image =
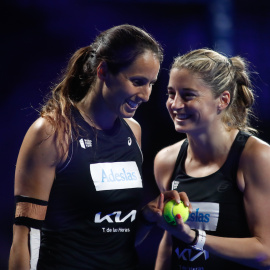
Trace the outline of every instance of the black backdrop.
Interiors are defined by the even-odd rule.
[[[139,121],[142,127],[142,148],[144,156],[145,203],[159,194],[153,176],[153,159],[158,150],[184,137],[180,134],[176,134],[165,107],[168,70],[174,56],[201,47],[208,47],[219,50],[230,55],[241,55],[249,60],[259,75],[254,77],[257,93],[256,111],[259,119],[255,124],[260,131],[260,137],[270,143],[270,132],[268,125],[270,116],[269,95],[270,54],[269,50],[270,40],[270,1],[257,1],[258,5],[250,0],[178,0],[133,0],[112,1],[96,0],[69,0],[49,1],[17,0],[13,1],[1,1],[0,8],[1,61],[0,68],[1,83],[0,116],[1,125],[0,140],[0,164],[2,173],[0,195],[0,269],[6,269],[12,237],[14,171],[20,145],[29,126],[37,117],[37,111],[45,95],[56,80],[72,53],[80,47],[90,44],[98,32],[119,24],[130,23],[146,29],[164,46],[165,58],[158,81],[154,87],[150,100],[147,104],[143,104],[136,114],[135,119]],[[145,241],[138,249],[141,260],[141,269],[153,269],[157,249],[162,233],[159,229],[154,229]]]

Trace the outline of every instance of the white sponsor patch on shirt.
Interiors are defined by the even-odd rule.
[[[112,190],[123,189],[138,188],[142,188],[142,181],[141,176],[139,170],[135,161],[129,161],[125,162],[102,163],[90,164],[90,173],[92,177],[96,190],[97,191]]]
[[[32,228],[30,228],[30,234],[29,232],[30,238],[29,240],[30,244],[30,252],[31,256],[30,261],[30,270],[36,270],[38,260],[39,256],[40,244],[40,230]]]
[[[189,217],[186,223],[193,229],[199,229],[211,231],[216,231],[218,221],[219,217],[219,205],[218,203],[206,202],[191,202],[192,207],[193,209],[192,213],[190,213]]]

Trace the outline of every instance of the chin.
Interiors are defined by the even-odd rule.
[[[178,124],[173,125],[175,126],[175,128],[176,132],[181,133],[186,133],[190,130],[185,126],[182,126]]]
[[[181,133],[187,133],[188,131],[182,128],[181,129],[179,128],[175,128],[176,132]]]
[[[135,113],[135,111],[133,112],[129,113],[131,112],[120,112],[119,117],[124,118],[130,118],[134,117]]]

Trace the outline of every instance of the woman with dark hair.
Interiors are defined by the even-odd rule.
[[[155,270],[170,269],[216,270],[241,269],[270,269],[270,219],[268,214],[270,210],[270,184],[269,180],[270,148],[268,144],[254,136],[255,129],[250,124],[254,95],[247,61],[239,56],[229,58],[215,51],[208,49],[198,49],[183,55],[176,57],[171,68],[168,86],[168,97],[166,105],[177,132],[185,133],[187,138],[165,148],[158,153],[155,159],[154,169],[156,180],[161,192],[172,189],[178,192],[185,192],[189,199],[183,201],[186,205],[191,205],[189,218],[185,224],[180,214],[175,217],[177,225],[173,226],[166,223],[162,217],[158,220],[165,231],[159,248]]]
[[[76,51],[69,61],[66,71],[61,81],[52,91],[51,95],[41,110],[40,116],[29,129],[22,144],[18,158],[15,175],[15,191],[16,207],[13,242],[10,255],[10,269],[83,269],[137,269],[137,256],[135,250],[136,233],[138,228],[138,242],[144,237],[151,224],[151,215],[160,208],[158,203],[163,200],[163,194],[138,213],[142,195],[142,179],[141,174],[142,156],[140,148],[141,132],[139,124],[132,118],[140,104],[148,101],[153,85],[156,81],[163,57],[162,48],[151,36],[142,29],[129,25],[120,25],[100,33],[92,44]],[[178,192],[168,194],[179,200]]]

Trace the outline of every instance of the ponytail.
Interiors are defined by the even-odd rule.
[[[126,24],[117,26],[100,33],[96,38],[93,43],[89,46],[78,49],[72,56],[64,73],[61,80],[53,89],[44,105],[41,109],[40,116],[46,118],[51,124],[53,128],[53,132],[56,136],[56,143],[59,147],[60,157],[64,155],[68,149],[69,142],[72,134],[76,139],[79,134],[79,128],[72,115],[72,108],[85,97],[88,92],[95,86],[97,69],[99,63],[103,61],[107,63],[109,71],[113,74],[118,73],[118,71],[134,62],[136,58],[147,50],[152,51],[161,63],[163,59],[163,52],[162,48],[156,40],[149,34],[140,28]]]
[[[252,84],[249,76],[248,67],[248,62],[244,59],[238,56],[231,58],[232,65],[232,69],[234,72],[233,88],[234,88],[232,101],[227,111],[227,115],[232,118],[228,122],[231,127],[233,127],[254,133],[256,133],[255,129],[251,127],[250,120],[253,115],[254,117],[252,107],[255,101],[254,93]]]
[[[96,78],[95,71],[91,62],[91,47],[87,46],[79,49],[72,55],[65,72],[62,77],[62,80],[54,88],[51,93],[51,97],[46,101],[45,105],[41,108],[40,116],[45,118],[52,124],[53,130],[57,138],[56,142],[59,150],[59,158],[61,158],[67,150],[72,131],[73,126],[76,138],[79,134],[79,130],[72,115],[71,111],[73,107],[76,107],[76,103],[83,99]]]

